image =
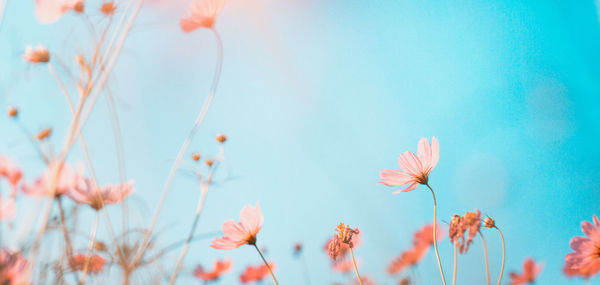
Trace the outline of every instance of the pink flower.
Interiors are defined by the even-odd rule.
[[[133,180],[122,184],[114,185],[106,185],[99,188],[95,187],[90,179],[87,178],[82,180],[76,187],[69,190],[64,194],[76,202],[82,204],[86,204],[96,210],[102,209],[104,205],[115,204],[122,202],[124,198],[134,191],[133,184]]]
[[[224,6],[226,0],[195,0],[190,6],[190,14],[188,17],[180,19],[180,23],[181,29],[185,32],[190,32],[196,29],[201,27],[208,28],[214,28],[215,19],[216,17]]]
[[[8,157],[4,156],[0,156],[0,178],[5,177],[9,183],[13,188],[13,192],[11,196],[16,196],[17,186],[20,181],[22,177],[22,172],[14,162]]]
[[[89,257],[88,266],[87,271],[91,274],[95,274],[100,273],[103,269],[106,263],[106,259],[99,255],[94,254]],[[74,271],[82,271],[84,270],[87,257],[85,254],[78,254],[74,256],[69,260],[69,267]]]
[[[583,233],[588,237],[577,236],[570,240],[570,245],[574,252],[568,254],[565,258],[566,263],[565,266],[565,272],[573,273],[573,275],[587,275],[590,277],[596,274],[600,271],[600,222],[595,215],[593,219],[594,224],[586,221],[582,222],[581,226]]]
[[[35,13],[37,18],[40,23],[45,24],[49,24],[57,21],[67,12],[71,9],[79,13],[83,13],[84,7],[82,0],[36,0],[36,6]]]
[[[263,218],[258,201],[256,206],[245,206],[240,213],[240,222],[236,222],[231,220],[227,221],[222,225],[222,229],[225,235],[224,237],[213,240],[211,246],[216,249],[229,250],[237,248],[245,244],[254,245],[256,244],[256,236],[260,230],[263,223]]]
[[[524,261],[523,268],[523,274],[518,274],[514,272],[509,273],[511,278],[510,285],[519,285],[523,284],[534,283],[537,277],[543,268],[543,265],[539,264],[536,265],[532,258],[529,258]]]
[[[213,281],[218,279],[221,275],[229,270],[231,266],[232,262],[228,260],[223,261],[217,260],[214,265],[214,269],[211,271],[205,271],[204,268],[200,265],[198,265],[194,271],[194,276],[199,279],[205,281]]]
[[[24,184],[21,187],[24,192],[29,195],[36,196],[50,195],[59,196],[64,194],[71,190],[75,189],[81,183],[83,183],[83,165],[78,165],[77,169],[73,169],[70,165],[66,163],[52,162],[45,171],[32,185]]]
[[[433,224],[429,224],[424,226],[418,231],[414,235],[413,240],[413,244],[415,247],[420,246],[424,246],[428,247],[434,244],[433,235]],[[437,241],[442,240],[444,235],[444,230],[439,224],[436,228],[436,235]]]
[[[14,199],[13,198],[5,199],[1,197],[0,198],[0,220],[11,220],[15,217],[16,213],[16,204]]]
[[[400,256],[392,260],[390,264],[387,269],[388,274],[392,275],[397,274],[404,270],[405,268],[413,266],[419,263],[424,257],[427,252],[428,247],[424,246],[416,246],[411,249],[403,252]]]
[[[26,46],[25,52],[22,56],[23,60],[32,63],[36,64],[39,63],[44,63],[49,62],[50,58],[49,52],[48,51],[45,47],[41,46],[34,48],[30,46]]]
[[[380,172],[380,177],[381,181],[377,184],[382,184],[393,187],[407,184],[411,184],[405,189],[393,192],[395,194],[402,192],[410,191],[416,189],[419,184],[428,184],[428,175],[435,167],[439,160],[439,145],[437,139],[433,136],[431,146],[427,138],[421,138],[418,147],[418,155],[408,151],[402,154],[398,159],[399,166],[403,170],[396,170],[386,169]]]
[[[240,279],[241,283],[257,282],[263,280],[268,274],[269,276],[269,271],[268,267],[264,264],[260,264],[262,265],[254,266],[248,266],[245,270],[240,276]],[[269,263],[269,266],[273,271],[275,267],[275,264],[271,263]]]
[[[28,273],[27,269],[28,261],[17,252],[11,253],[6,250],[2,250],[0,253],[0,280],[2,284],[13,285],[17,285],[28,284]]]

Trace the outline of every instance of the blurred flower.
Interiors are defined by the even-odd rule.
[[[94,254],[89,257],[87,272],[91,274],[96,274],[102,271],[107,261],[102,256]],[[74,256],[69,260],[69,267],[74,271],[83,271],[84,269],[87,256],[83,254],[78,254]]]
[[[0,155],[0,178],[5,177],[14,190],[10,197],[14,197],[16,194],[18,184],[21,180],[22,176],[22,172],[19,167],[15,164],[13,160],[6,156]]]
[[[408,151],[402,154],[398,159],[399,166],[403,170],[396,170],[386,169],[380,172],[380,177],[381,181],[377,184],[383,184],[389,186],[399,186],[407,184],[411,184],[403,190],[393,192],[394,194],[414,190],[420,184],[428,184],[428,175],[435,167],[439,160],[439,144],[437,139],[433,136],[431,146],[427,138],[421,138],[418,147],[418,155]]]
[[[0,253],[0,284],[15,285],[20,285],[28,283],[28,273],[27,269],[28,265],[28,261],[18,252],[12,253],[6,250],[2,250]]]
[[[566,263],[565,268],[565,272],[574,272],[574,275],[584,275],[580,273],[591,276],[597,274],[600,270],[600,222],[595,215],[593,219],[594,224],[584,220],[581,225],[582,230],[586,237],[577,236],[570,240],[570,247],[575,251],[568,254],[565,258]]]
[[[215,19],[216,17],[224,6],[226,0],[196,0],[190,5],[190,9],[189,16],[180,20],[180,25],[181,29],[185,32],[190,32],[198,28],[214,28]]]
[[[214,160],[212,159],[207,159],[205,162],[205,163],[208,167],[212,167],[214,163]]]
[[[299,256],[302,252],[303,248],[302,244],[298,242],[294,246],[294,256]]]
[[[364,285],[375,285],[377,284],[371,277],[367,276],[361,276],[360,279],[360,283],[359,280],[356,278],[354,278],[352,284],[357,285],[361,284]]]
[[[85,178],[74,188],[69,190],[64,194],[76,202],[82,204],[86,204],[96,210],[100,210],[105,205],[121,203],[126,197],[134,191],[133,184],[133,180],[122,184],[114,185],[105,185],[97,189],[90,178]]]
[[[465,228],[468,229],[468,235],[466,245],[466,247],[464,251],[466,253],[468,250],[470,245],[473,241],[473,239],[477,234],[479,231],[481,224],[481,215],[480,211],[476,208],[476,212],[466,212],[464,216],[463,222],[465,223]]]
[[[0,220],[11,220],[15,217],[16,213],[16,204],[14,198],[10,198],[6,199],[0,197]]]
[[[268,274],[269,276],[269,271],[268,267],[264,264],[256,266],[247,266],[244,272],[240,275],[240,279],[241,283],[257,282],[263,280]],[[275,267],[275,264],[271,263],[269,263],[269,266],[273,271]]]
[[[427,224],[414,234],[413,241],[413,246],[424,246],[428,247],[434,244],[433,235],[433,224]],[[442,240],[444,235],[444,229],[439,226],[436,229],[436,237],[437,241]]]
[[[224,237],[213,240],[211,246],[216,249],[228,250],[237,248],[245,244],[254,245],[256,244],[256,236],[260,230],[263,223],[263,218],[258,201],[256,206],[245,206],[240,213],[240,222],[236,222],[231,220],[227,221],[222,225],[222,229],[225,235]]]
[[[417,264],[422,260],[426,253],[429,247],[421,246],[415,246],[411,249],[401,253],[400,257],[394,258],[387,268],[387,272],[391,275],[397,274],[403,271],[405,268],[413,266]]]
[[[356,228],[352,230],[348,225],[344,225],[344,223],[340,223],[335,229],[337,233],[330,242],[328,246],[328,252],[330,257],[335,260],[346,253],[348,248],[350,249],[354,247],[353,240],[354,235],[358,235],[360,231]],[[343,246],[343,245],[347,245],[347,248]]]
[[[44,172],[41,177],[37,178],[33,184],[34,185],[23,184],[21,188],[25,194],[36,196],[50,195],[59,196],[64,194],[73,189],[83,182],[83,167],[80,163],[75,170],[67,163],[60,163],[54,160]],[[53,183],[54,181],[54,189],[52,189]]]
[[[102,4],[101,9],[100,9],[103,14],[107,16],[114,14],[115,10],[117,9],[117,7],[114,3],[114,1],[109,1],[111,2],[106,2]]]
[[[52,131],[52,129],[50,128],[45,128],[37,134],[36,138],[41,141],[46,139],[51,135]]]
[[[399,282],[398,284],[401,285],[407,285],[411,284],[411,281],[409,277],[404,277],[406,278],[402,278]]]
[[[211,271],[205,271],[204,268],[200,265],[198,265],[194,271],[194,275],[195,277],[204,281],[213,281],[218,279],[221,275],[229,270],[231,266],[232,262],[229,260],[222,261],[218,260],[214,262],[214,269]]]
[[[465,244],[465,239],[464,234],[466,230],[465,224],[463,220],[464,218],[456,214],[452,218],[449,227],[449,234],[450,240],[452,244],[458,247],[462,254]]]
[[[199,153],[194,153],[192,156],[192,160],[197,161],[199,161],[201,157],[201,154]]]
[[[74,10],[74,11],[79,13],[83,13],[84,9],[84,5],[82,0],[36,0],[36,6],[35,13],[37,18],[40,23],[45,24],[49,24],[58,21],[64,14],[70,10]]]
[[[587,279],[591,278],[592,276],[596,274],[588,268],[572,269],[567,263],[563,268],[563,273],[569,277],[576,277],[574,276],[581,277]]]
[[[348,258],[340,258],[342,259],[334,260],[332,263],[332,269],[335,271],[342,273],[347,273],[354,269],[352,260]],[[359,262],[357,260],[357,267]]]
[[[23,60],[24,60],[28,62],[36,64],[39,63],[45,63],[49,61],[50,57],[49,53],[47,49],[41,45],[35,48],[31,47],[30,45],[26,46],[25,52],[22,56]]]
[[[12,118],[16,118],[17,117],[19,112],[17,108],[13,106],[10,106],[7,111],[8,116]]]
[[[216,136],[216,140],[220,143],[225,143],[227,139],[227,136],[223,134],[220,134]]]
[[[532,258],[529,258],[524,261],[523,268],[523,274],[518,274],[514,272],[510,272],[510,285],[519,285],[523,284],[534,283],[536,278],[542,270],[543,265],[539,264],[536,265]]]

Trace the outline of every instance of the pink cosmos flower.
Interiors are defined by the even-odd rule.
[[[25,52],[22,56],[23,60],[34,64],[43,63],[49,62],[50,58],[49,54],[48,49],[40,45],[40,46],[34,48],[31,46],[26,46]]]
[[[75,170],[67,163],[52,162],[45,171],[32,185],[24,184],[21,187],[24,193],[34,196],[52,195],[57,196],[63,195],[69,191],[74,189],[83,182],[83,167],[80,163]],[[54,189],[52,189],[54,178],[58,177],[54,183]]]
[[[263,218],[258,201],[256,206],[245,206],[240,213],[240,222],[236,222],[231,220],[227,221],[222,225],[222,229],[225,235],[224,237],[213,240],[211,246],[216,249],[229,250],[237,248],[245,244],[254,245],[256,244],[256,237],[262,226],[263,222]]]
[[[223,261],[217,260],[214,264],[214,269],[211,271],[205,271],[201,265],[198,265],[194,271],[194,276],[199,279],[205,281],[213,281],[218,279],[222,274],[226,272],[230,269],[232,264],[231,260],[227,260]]]
[[[99,189],[95,187],[90,179],[86,178],[73,188],[64,194],[76,202],[82,204],[86,204],[96,210],[100,210],[105,205],[121,203],[126,197],[134,191],[133,184],[133,180],[122,184],[114,185],[106,185],[99,188]]]
[[[513,272],[510,273],[510,285],[520,285],[524,284],[533,283],[543,268],[543,265],[539,264],[536,265],[532,258],[529,258],[524,261],[523,268],[523,272],[524,273],[520,274]]]
[[[70,10],[73,10],[79,13],[83,13],[84,7],[82,0],[35,0],[36,4],[35,13],[37,18],[40,23],[45,24],[49,24],[58,21],[64,14]]]
[[[5,199],[1,197],[0,198],[0,220],[11,220],[15,217],[16,213],[16,204],[14,199],[13,198]]]
[[[600,271],[600,222],[595,215],[593,219],[594,224],[584,220],[581,225],[582,230],[586,237],[577,236],[570,240],[570,245],[574,252],[568,254],[565,258],[566,263],[565,266],[565,272],[573,273],[573,275],[587,275],[591,277]]]
[[[214,28],[215,19],[216,17],[224,6],[226,0],[195,0],[190,6],[190,14],[188,17],[180,19],[180,23],[181,29],[185,32],[190,32],[198,28]]]
[[[437,139],[433,136],[431,146],[427,138],[421,138],[418,147],[418,155],[408,151],[402,154],[398,159],[399,166],[403,170],[396,170],[386,169],[380,172],[380,177],[381,181],[377,184],[382,184],[393,187],[410,184],[407,188],[392,193],[396,194],[403,192],[410,191],[416,189],[419,184],[428,184],[428,175],[435,167],[439,160],[439,144]]]
[[[240,276],[240,279],[241,283],[245,283],[262,281],[265,277],[269,275],[269,271],[268,267],[264,264],[260,264],[262,265],[254,266],[248,266],[245,270]],[[275,267],[275,264],[271,263],[269,263],[269,266],[273,271]]]
[[[387,269],[388,274],[393,275],[402,272],[405,268],[413,266],[419,263],[424,257],[427,252],[428,247],[424,246],[416,246],[411,249],[403,252],[400,256],[392,260],[390,264]]]
[[[14,197],[16,194],[18,184],[22,177],[22,172],[14,162],[8,157],[4,156],[0,156],[0,178],[5,177],[9,183],[13,188],[13,192],[11,196]]]
[[[17,252],[13,253],[3,249],[0,253],[0,284],[17,285],[28,284],[28,273],[27,269],[28,261]]]

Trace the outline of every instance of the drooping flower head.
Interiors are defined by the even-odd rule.
[[[515,272],[510,272],[510,285],[520,285],[525,284],[534,283],[537,277],[543,268],[543,264],[536,264],[532,258],[527,258],[523,264],[523,273],[519,274]]]
[[[464,252],[468,251],[470,245],[473,241],[474,237],[479,233],[479,230],[481,226],[481,215],[480,211],[476,209],[476,212],[466,212],[463,221],[465,225],[464,227],[469,230],[468,231],[468,235],[466,245]]]
[[[222,229],[225,235],[224,237],[213,240],[211,246],[216,249],[229,250],[237,248],[245,244],[254,245],[256,244],[256,237],[262,226],[263,222],[263,218],[258,201],[256,206],[245,206],[240,213],[240,222],[236,222],[231,220],[227,221],[222,225]]]
[[[574,252],[568,254],[565,258],[565,271],[574,274],[572,275],[591,276],[596,275],[600,270],[600,222],[595,215],[593,219],[594,224],[584,220],[581,225],[582,230],[586,237],[578,236],[571,239],[570,245]]]
[[[35,0],[36,4],[35,13],[37,18],[40,23],[45,24],[49,24],[57,21],[68,11],[72,10],[78,13],[84,13],[84,4],[82,0]]]
[[[211,271],[207,271],[199,264],[194,271],[194,276],[199,279],[205,281],[213,281],[218,279],[219,277],[230,269],[232,264],[231,260],[226,260],[222,261],[217,259],[214,264],[214,269]]]
[[[56,161],[51,163],[41,177],[37,178],[32,185],[27,184],[23,184],[21,188],[23,192],[29,195],[36,196],[51,195],[58,196],[62,195],[75,188],[82,183],[84,178],[83,173],[83,165],[78,165],[76,170],[67,163],[61,163]]]
[[[28,273],[27,268],[28,266],[28,262],[20,253],[16,252],[13,253],[3,249],[0,253],[0,284],[17,285],[27,284],[28,278]]]
[[[26,46],[25,52],[22,56],[23,60],[34,64],[42,63],[46,63],[50,61],[50,56],[48,51],[49,50],[42,46],[39,46],[34,48],[31,46]]]
[[[467,228],[465,227],[464,218],[459,215],[454,214],[451,220],[449,227],[449,237],[452,244],[458,247],[461,253],[464,249],[465,243],[465,239],[464,234]]]
[[[380,182],[377,184],[382,184],[393,187],[410,184],[407,188],[393,192],[395,194],[402,192],[410,191],[416,189],[419,184],[428,184],[428,175],[435,167],[439,160],[439,144],[437,138],[433,137],[431,145],[426,138],[421,138],[419,142],[418,151],[417,155],[409,151],[402,154],[398,159],[399,166],[403,170],[396,170],[386,169],[380,172]]]
[[[101,255],[94,254],[89,257],[87,272],[91,274],[96,274],[101,272],[106,264],[106,260]],[[72,271],[83,271],[85,267],[85,264],[87,257],[85,254],[78,254],[74,256],[69,260],[69,266]]]
[[[89,178],[85,178],[74,188],[69,190],[64,194],[76,202],[82,204],[86,204],[96,210],[100,210],[106,205],[120,203],[130,194],[134,191],[133,184],[133,180],[122,184],[114,185],[107,185],[97,188]]]
[[[269,275],[269,268],[264,264],[260,264],[262,265],[254,266],[247,266],[245,270],[240,276],[240,282],[242,283],[257,282],[262,281],[265,277]],[[269,267],[273,270],[275,269],[275,264],[273,263],[269,263]]]
[[[185,32],[190,32],[198,28],[209,28],[209,29],[214,27],[215,19],[225,4],[225,0],[195,0],[190,6],[189,16],[181,19],[180,24],[181,29]]]
[[[353,238],[359,234],[358,228],[352,229],[347,225],[340,223],[335,229],[337,233],[333,238],[333,240],[329,243],[328,248],[328,252],[330,257],[335,260],[339,257],[345,255],[347,249],[352,249],[354,246]],[[344,246],[346,244],[347,248]]]

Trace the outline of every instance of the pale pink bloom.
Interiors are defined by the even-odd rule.
[[[44,47],[40,45],[40,46],[33,48],[34,47],[27,45],[24,53],[22,56],[23,60],[32,63],[36,64],[39,63],[45,63],[49,61],[50,60],[50,56],[48,51],[49,50]]]
[[[543,269],[543,265],[539,264],[536,265],[532,258],[529,258],[524,261],[523,268],[523,272],[524,273],[520,274],[513,272],[510,273],[510,285],[519,285],[531,283],[534,283],[536,278]]]
[[[232,264],[231,260],[224,260],[226,261],[217,260],[214,264],[214,269],[211,271],[205,271],[201,265],[198,265],[194,271],[194,276],[199,279],[205,281],[213,281],[218,279],[222,274],[230,270]]]
[[[0,156],[0,178],[5,177],[9,183],[13,188],[13,192],[11,196],[15,197],[16,193],[18,184],[22,177],[22,173],[19,167],[8,157],[4,156]]]
[[[390,264],[387,269],[388,274],[393,275],[402,272],[405,268],[413,266],[419,263],[424,257],[428,250],[428,246],[417,245],[411,249],[403,252],[400,257],[394,258]]]
[[[222,225],[222,229],[225,235],[224,237],[213,240],[211,246],[216,249],[229,250],[237,248],[245,244],[254,245],[256,244],[256,237],[262,226],[263,222],[263,218],[258,201],[256,206],[245,206],[240,213],[240,222],[236,222],[231,220],[227,221]]]
[[[574,275],[587,275],[592,276],[596,274],[600,271],[600,222],[595,215],[593,219],[594,224],[590,223],[586,221],[582,222],[581,226],[583,233],[588,237],[577,236],[570,240],[570,245],[574,252],[568,254],[565,258],[566,263],[565,268],[565,272],[574,272]]]
[[[196,29],[201,27],[206,28],[214,28],[215,19],[225,4],[225,0],[195,0],[190,6],[190,11],[189,16],[180,20],[180,24],[181,28],[184,32],[190,32]]]
[[[97,210],[101,209],[105,205],[121,203],[126,197],[134,191],[133,184],[133,180],[122,184],[114,185],[105,185],[98,188],[95,187],[91,179],[87,178],[82,181],[74,188],[69,190],[64,194],[76,202],[82,204],[86,204]]]
[[[269,271],[268,267],[264,264],[260,264],[262,265],[254,266],[248,266],[245,270],[240,276],[240,279],[241,283],[257,282],[262,280],[269,275]],[[273,270],[275,269],[275,264],[273,263],[269,263],[269,267]]]
[[[433,136],[431,146],[427,138],[421,138],[419,142],[417,155],[408,151],[402,154],[398,159],[399,166],[403,170],[396,170],[386,169],[380,172],[380,177],[381,181],[377,184],[382,184],[393,187],[410,184],[407,188],[392,193],[396,194],[403,192],[410,191],[416,189],[419,184],[428,184],[428,175],[435,167],[439,160],[439,144],[437,139]]]
[[[6,199],[0,197],[0,220],[11,220],[15,217],[16,213],[16,204],[14,198],[10,198]]]
[[[413,241],[413,246],[426,246],[428,247],[434,244],[433,235],[433,224],[427,224],[414,234]],[[436,237],[437,241],[443,240],[444,234],[444,229],[438,224],[436,230]]]
[[[49,24],[58,21],[64,14],[70,10],[73,10],[79,13],[82,13],[84,8],[82,0],[35,0],[36,4],[35,13],[37,18],[40,23],[45,24]]]
[[[27,268],[28,262],[19,252],[12,253],[5,250],[0,251],[0,284],[13,285],[21,285],[28,284],[28,272]]]
[[[34,196],[52,195],[57,196],[63,195],[69,191],[74,189],[83,182],[83,165],[78,165],[76,169],[72,168],[69,164],[66,163],[52,162],[41,176],[34,181],[33,185],[23,184],[21,187],[24,193]]]

